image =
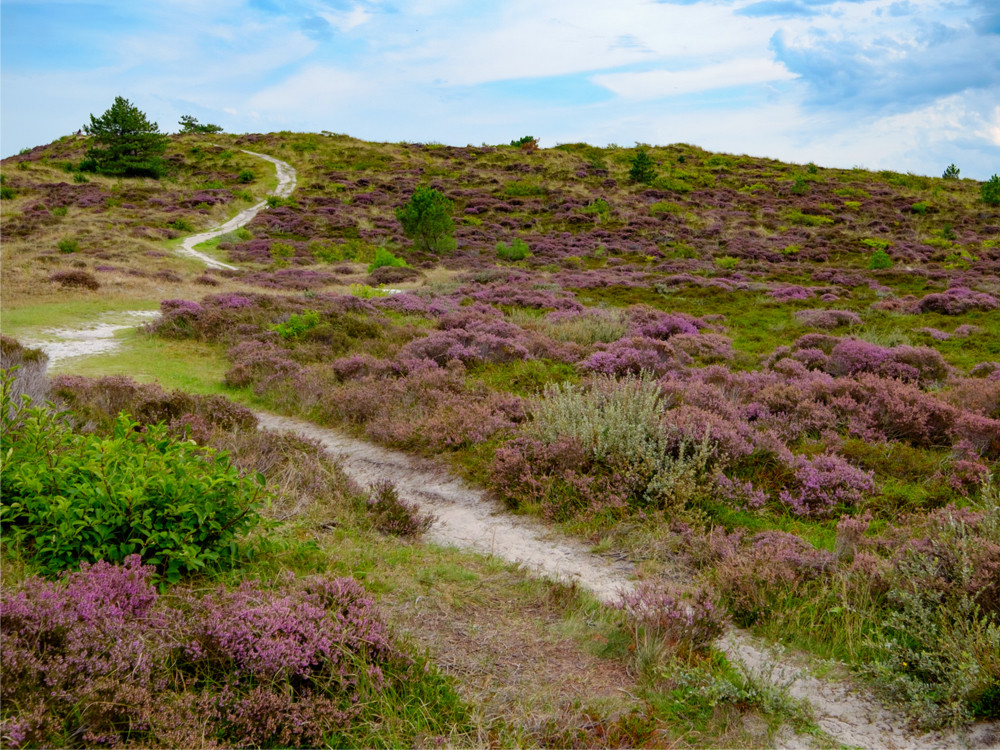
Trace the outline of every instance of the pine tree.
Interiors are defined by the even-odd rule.
[[[90,124],[84,126],[84,131],[93,138],[95,145],[87,151],[87,158],[93,161],[98,172],[112,176],[135,177],[145,176],[159,178],[166,170],[161,156],[168,144],[168,138],[159,131],[157,124],[148,120],[146,115],[124,98],[119,96],[108,110],[99,117],[90,114]]]

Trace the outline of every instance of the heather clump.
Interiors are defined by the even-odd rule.
[[[861,669],[887,697],[900,703],[924,725],[961,724],[976,716],[993,717],[1000,715],[1000,582],[1000,506],[995,488],[989,483],[982,490],[981,511],[970,513],[951,508],[936,512],[923,523],[927,535],[907,540],[894,554],[892,564],[883,573],[886,601],[886,617],[871,642],[875,659]]]
[[[380,532],[397,536],[418,536],[429,528],[433,521],[433,517],[420,512],[416,506],[401,499],[395,486],[388,480],[381,480],[371,485],[366,503],[366,508],[375,526]]]
[[[379,696],[383,690],[405,696],[412,687],[440,680],[400,650],[394,643],[370,596],[351,578],[280,579],[270,587],[250,580],[229,591],[222,586],[209,593],[177,592],[165,597],[155,590],[152,570],[134,554],[118,566],[98,561],[53,583],[31,578],[16,591],[6,593],[0,610],[0,628],[4,657],[2,732],[10,746],[65,746],[68,742],[115,747],[246,746],[313,747],[328,743],[348,745],[358,728],[379,718]],[[441,705],[439,722],[461,720],[451,706]]]
[[[640,634],[657,639],[673,651],[687,652],[707,650],[724,631],[727,621],[724,610],[711,590],[704,588],[686,591],[669,587],[659,587],[649,582],[641,582],[633,591],[621,592],[615,606],[624,612],[635,629],[636,646],[640,645]]]
[[[732,554],[726,557],[715,566],[713,579],[723,599],[738,624],[749,625],[766,617],[773,610],[779,609],[783,600],[804,593],[812,582],[821,576],[834,562],[833,554],[814,547],[794,534],[777,531],[757,533]]]
[[[779,494],[780,501],[785,504],[797,515],[827,516],[833,514],[835,510],[843,510],[858,504],[875,490],[873,474],[857,468],[835,454],[827,453],[810,459],[802,456],[796,457],[793,464],[794,478],[790,487]]]
[[[908,346],[884,347],[859,339],[842,339],[833,347],[825,366],[826,371],[836,376],[864,373],[872,373],[883,377],[925,383],[943,380],[947,373],[947,365],[939,352],[928,347],[912,347]]]

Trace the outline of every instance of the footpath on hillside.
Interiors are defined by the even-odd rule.
[[[400,452],[389,450],[307,422],[258,412],[261,428],[294,432],[319,441],[331,454],[340,457],[345,473],[363,487],[381,479],[393,482],[401,498],[436,516],[426,538],[431,542],[463,548],[512,562],[537,575],[580,586],[608,604],[633,586],[631,565],[592,553],[583,543],[566,537],[531,519],[510,515],[476,488],[451,475],[441,465]],[[790,696],[810,702],[817,725],[835,741],[847,746],[886,750],[937,748],[1000,748],[1000,725],[984,722],[962,732],[909,733],[897,715],[846,681],[821,680],[809,674],[806,663],[797,663],[769,649],[767,645],[738,629],[732,629],[716,644],[729,659],[742,661],[751,672],[788,686]],[[115,321],[47,331],[53,341],[24,342],[45,350],[53,363],[72,357],[107,353],[115,347],[114,334],[148,313],[121,313]],[[236,269],[194,249],[197,245],[248,224],[266,204],[264,200],[212,230],[185,238],[180,251],[214,268]],[[296,172],[290,165],[270,156],[246,151],[275,165],[279,182],[272,195],[288,197],[296,186]],[[809,744],[809,738],[793,736],[781,748],[798,748]]]

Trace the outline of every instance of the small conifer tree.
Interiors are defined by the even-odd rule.
[[[432,252],[442,252],[455,248],[455,242],[452,236],[454,225],[452,218],[453,202],[434,188],[420,187],[413,194],[408,203],[396,210],[396,215],[406,236],[414,240],[416,246]]]
[[[651,184],[656,176],[656,166],[654,161],[644,149],[640,148],[631,161],[631,166],[628,177],[630,182],[642,184]]]
[[[138,177],[142,176],[160,178],[166,171],[161,155],[166,149],[168,141],[165,135],[160,132],[156,123],[148,120],[145,114],[127,100],[119,96],[108,110],[99,117],[90,114],[90,123],[84,126],[84,131],[93,138],[95,145],[86,152],[87,160],[93,160],[97,171],[108,175],[126,177]]]

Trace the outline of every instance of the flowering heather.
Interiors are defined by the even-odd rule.
[[[916,305],[916,312],[935,312],[947,315],[960,315],[973,310],[987,311],[997,309],[1000,303],[995,296],[985,293],[973,291],[965,287],[958,286],[949,289],[942,293],[934,293],[924,296]]]
[[[770,292],[771,297],[777,301],[803,300],[812,298],[816,293],[808,288],[799,286],[788,286],[775,289]]]
[[[798,515],[823,516],[830,515],[835,508],[848,508],[858,503],[875,489],[873,474],[854,467],[841,457],[834,454],[822,454],[811,459],[800,456],[794,461],[794,479],[791,488],[780,492],[779,499]]]
[[[852,375],[860,373],[870,373],[906,381],[917,381],[923,383],[943,380],[947,373],[947,366],[939,351],[926,347],[902,346],[887,348],[858,339],[842,339],[831,351],[824,369],[834,375]]]
[[[670,588],[659,588],[644,580],[633,591],[621,593],[615,606],[624,611],[630,620],[650,634],[654,634],[675,648],[706,649],[723,633],[727,622],[726,614],[710,589],[700,588],[690,593]]]
[[[98,561],[53,583],[31,578],[17,592],[5,594],[0,610],[0,631],[4,661],[2,732],[8,745],[64,745],[72,737],[86,745],[169,747],[203,745],[207,739],[225,746],[269,745],[317,746],[333,731],[343,731],[360,715],[368,698],[381,689],[398,689],[397,679],[411,679],[412,661],[395,646],[372,600],[353,578],[282,580],[274,588],[247,581],[231,592],[221,588],[203,597],[188,592],[166,600],[153,587],[152,570],[133,555],[119,567]]]

